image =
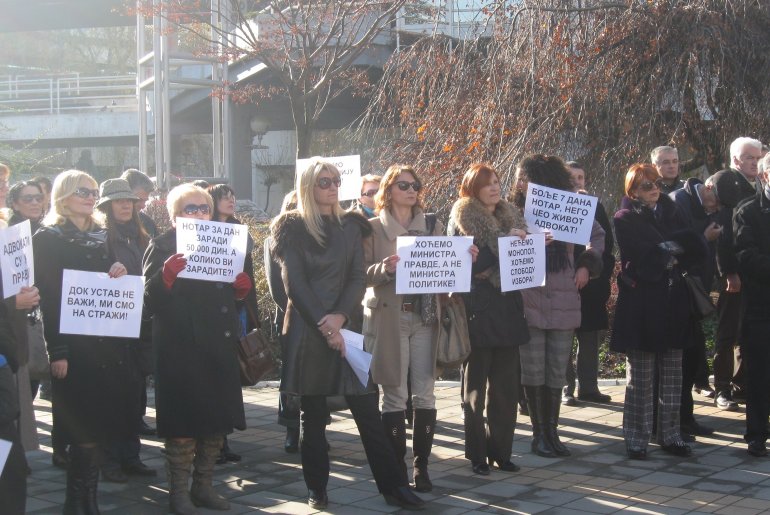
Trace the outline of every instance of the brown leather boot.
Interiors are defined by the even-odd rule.
[[[223,441],[223,436],[217,435],[198,439],[194,461],[193,482],[190,496],[192,501],[196,506],[225,511],[230,509],[230,503],[213,489],[212,485],[213,473],[216,460],[219,456]]]
[[[166,439],[165,446],[166,467],[169,487],[169,508],[172,513],[180,515],[197,515],[200,513],[193,504],[191,500],[188,484],[195,451],[196,441],[192,439]]]

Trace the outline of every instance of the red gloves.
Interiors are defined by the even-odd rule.
[[[186,267],[187,261],[183,256],[183,254],[174,254],[167,259],[164,263],[162,271],[162,277],[163,283],[167,290],[171,289],[179,273]]]
[[[243,300],[252,288],[252,282],[247,273],[242,272],[237,275],[235,280],[233,284],[235,291],[235,298],[238,300]]]

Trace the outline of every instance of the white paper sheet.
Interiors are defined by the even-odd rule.
[[[0,476],[4,469],[5,464],[9,455],[12,446],[12,442],[0,439]]]
[[[347,346],[352,346],[360,350],[364,350],[364,339],[363,335],[346,329],[341,329],[340,332]]]

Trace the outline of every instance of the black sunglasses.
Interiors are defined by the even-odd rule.
[[[198,205],[192,204],[188,204],[183,207],[183,213],[187,215],[194,215],[200,212],[201,214],[205,215],[210,213],[210,208],[208,204],[202,204]]]
[[[642,191],[648,192],[654,189],[660,189],[660,186],[662,181],[661,180],[657,180],[653,182],[651,181],[645,181],[640,184],[639,187]]]
[[[362,196],[371,197],[375,196],[377,194],[378,190],[379,189],[371,189],[365,192],[362,192]]]
[[[333,183],[336,188],[339,188],[342,182],[339,177],[331,178],[326,177],[322,177],[317,180],[316,185],[321,189],[325,190],[330,188]]]
[[[18,200],[23,203],[28,204],[34,202],[40,203],[43,202],[44,196],[41,194],[28,194],[20,196]]]
[[[87,198],[91,196],[95,199],[99,198],[99,189],[91,189],[84,187],[78,187],[73,193],[73,195],[83,199]]]
[[[406,181],[398,181],[394,184],[402,191],[407,191],[411,187],[415,192],[419,192],[422,186],[419,181],[410,182]]]

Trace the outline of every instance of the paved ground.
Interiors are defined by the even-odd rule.
[[[770,458],[758,459],[747,454],[742,438],[744,414],[719,411],[706,398],[696,397],[697,417],[717,429],[712,438],[700,438],[694,446],[694,457],[684,459],[669,456],[651,444],[646,461],[630,461],[626,458],[621,432],[623,386],[602,388],[616,400],[609,406],[590,404],[563,409],[561,435],[574,454],[570,458],[550,459],[537,457],[529,451],[531,432],[529,417],[520,416],[514,443],[514,461],[523,468],[517,475],[496,471],[486,478],[473,474],[464,454],[457,385],[437,387],[440,420],[430,469],[435,488],[432,494],[422,496],[430,502],[428,513],[456,514],[467,513],[535,513],[558,514],[585,513],[642,513],[646,514],[721,513],[732,515],[770,513]],[[231,448],[245,457],[241,463],[217,467],[216,481],[218,490],[232,501],[232,513],[310,513],[298,455],[286,455],[282,448],[284,429],[276,424],[277,389],[269,387],[244,390],[249,430],[231,436]],[[332,449],[332,475],[329,487],[329,513],[346,514],[396,512],[378,496],[349,412],[336,413],[327,433]],[[139,514],[166,514],[167,494],[159,440],[145,439],[142,454],[147,464],[159,470],[159,477],[154,480],[132,479],[126,484],[99,483],[99,502],[102,513]],[[32,472],[29,483],[28,512],[39,514],[60,513],[64,495],[64,473],[50,465],[50,404],[39,400],[36,405],[43,448],[29,455]]]

